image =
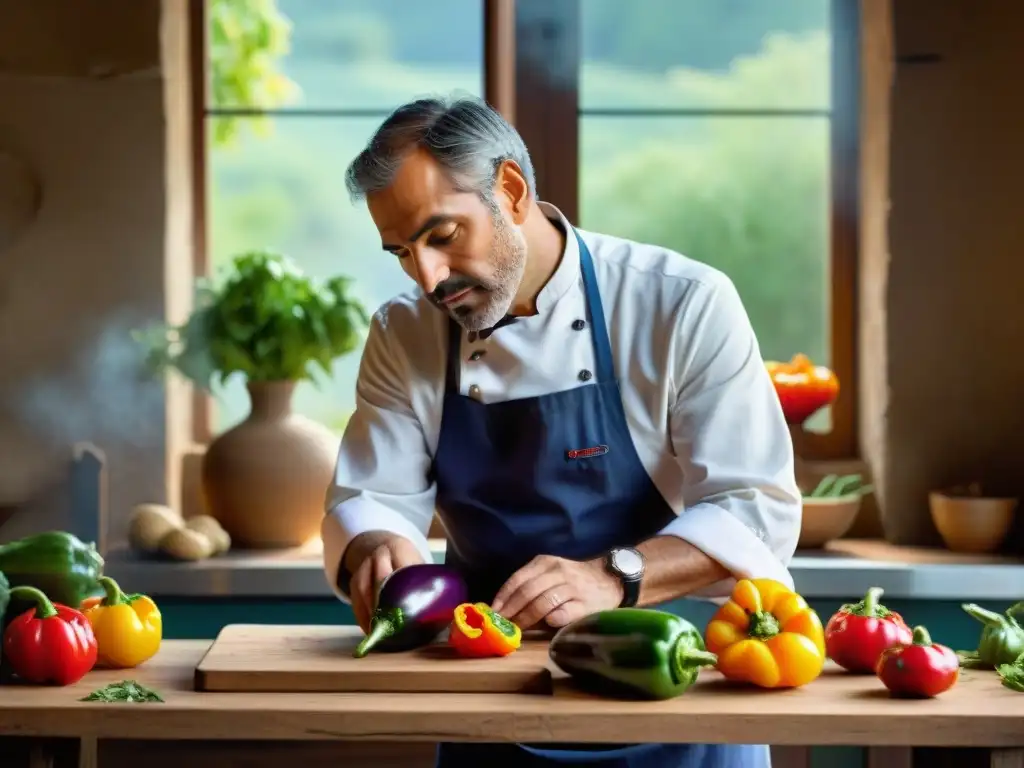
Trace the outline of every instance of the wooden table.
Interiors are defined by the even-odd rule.
[[[185,764],[182,755],[187,750],[190,768],[226,762],[216,743],[249,743],[250,754],[269,754],[299,743],[323,742],[324,764],[358,764],[350,758],[369,742],[418,741],[420,758],[429,762],[428,744],[439,741],[769,743],[773,745],[862,745],[872,747],[976,747],[992,752],[987,764],[977,752],[949,764],[1024,768],[1024,695],[1002,687],[994,673],[966,671],[954,690],[934,700],[892,700],[876,678],[845,675],[831,668],[815,683],[795,691],[762,691],[728,684],[714,672],[703,673],[700,683],[683,697],[667,702],[628,702],[595,698],[575,691],[564,678],[557,680],[554,695],[482,694],[241,694],[197,693],[192,689],[194,667],[209,645],[207,641],[168,641],[155,659],[136,671],[95,671],[78,685],[65,688],[16,686],[0,687],[0,766],[13,768],[16,746],[37,765],[60,766],[94,762],[77,745],[100,743],[99,768],[121,764],[132,750],[145,753],[147,768]],[[110,682],[132,677],[164,694],[165,704],[103,704],[78,701],[85,694]],[[881,751],[870,762],[877,767],[883,758],[908,753]],[[112,752],[103,749],[108,740],[122,746]],[[397,756],[394,765],[410,765],[408,757]],[[255,765],[254,761],[237,759],[226,764]],[[158,749],[146,742],[163,742]]]

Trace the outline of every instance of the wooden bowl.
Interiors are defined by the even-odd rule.
[[[1000,547],[1012,525],[1018,502],[1015,498],[949,495],[943,492],[934,491],[929,494],[931,517],[946,546],[950,551],[977,554],[994,552]]]
[[[842,537],[852,526],[860,510],[863,494],[858,492],[836,497],[804,497],[803,508],[801,528],[797,549],[821,549],[828,542]]]

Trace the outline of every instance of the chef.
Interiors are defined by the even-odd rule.
[[[787,567],[798,538],[801,510],[791,439],[748,318],[732,281],[714,269],[665,248],[578,229],[557,208],[538,200],[530,155],[518,133],[494,110],[476,98],[419,99],[392,112],[348,169],[346,181],[353,198],[365,200],[384,249],[418,286],[384,304],[372,317],[356,385],[356,407],[344,433],[322,528],[326,577],[340,599],[351,604],[360,627],[367,630],[376,584],[395,568],[433,560],[426,536],[436,510],[447,536],[446,562],[462,570],[474,595],[522,627],[558,628],[595,611],[623,606],[654,606],[681,596],[724,597],[737,577],[769,577],[793,586]],[[766,745],[583,745],[441,744],[438,767],[477,766],[493,760],[522,767],[564,764],[642,768],[764,768],[771,763]]]

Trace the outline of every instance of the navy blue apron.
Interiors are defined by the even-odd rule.
[[[510,575],[538,555],[545,554],[574,559],[591,559],[616,546],[634,546],[658,533],[675,515],[651,480],[634,448],[613,367],[613,358],[592,258],[576,230],[587,309],[586,323],[575,322],[573,328],[590,331],[595,350],[596,371],[580,373],[584,385],[549,394],[489,404],[462,395],[459,390],[461,327],[450,319],[443,416],[432,470],[437,487],[437,506],[448,536],[446,561],[464,572],[474,600],[489,603]],[[768,768],[768,747],[737,745],[638,744],[622,745],[551,745],[444,743],[438,748],[438,768],[475,768],[492,761],[524,768],[569,764],[607,768]]]

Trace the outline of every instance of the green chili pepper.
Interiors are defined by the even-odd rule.
[[[967,667],[993,669],[1002,664],[1012,664],[1024,651],[1024,630],[1015,618],[1016,614],[1024,613],[1024,601],[1010,607],[1002,614],[995,613],[975,604],[963,604],[962,608],[966,613],[985,625],[982,630],[977,650],[957,652],[962,665]]]
[[[555,664],[582,685],[596,689],[600,692],[649,699],[667,699],[681,695],[696,682],[701,668],[717,664],[717,656],[707,651],[700,631],[689,622],[673,614],[652,609],[618,608],[592,614],[560,629],[550,641],[549,656]]]

